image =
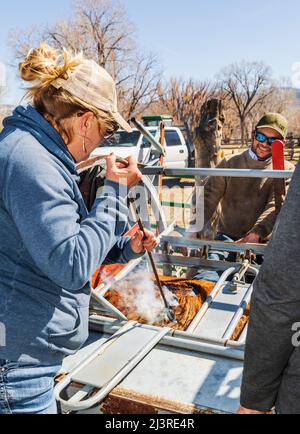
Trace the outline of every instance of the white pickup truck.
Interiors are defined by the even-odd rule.
[[[151,152],[149,142],[137,129],[133,129],[133,133],[128,133],[120,129],[111,139],[104,141],[95,149],[91,155],[93,157],[100,155],[107,155],[112,152],[121,157],[135,156],[138,162],[148,163],[150,161],[158,157]],[[164,167],[180,168],[184,168],[188,167],[189,161],[189,154],[187,145],[183,135],[179,128],[170,126],[165,128],[165,144],[166,154],[164,162]],[[159,142],[160,131],[159,127],[148,127],[146,128]]]

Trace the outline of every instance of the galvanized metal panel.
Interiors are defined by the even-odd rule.
[[[242,361],[186,350],[172,349],[159,345],[150,352],[144,359],[120,384],[117,388],[122,390],[122,395],[130,397],[135,394],[143,397],[144,402],[154,405],[157,401],[163,409],[162,402],[166,401],[174,404],[174,408],[180,406],[194,408],[207,408],[220,412],[234,413],[239,406],[240,388],[242,376],[243,365]],[[80,357],[82,361],[92,349],[93,341],[108,336],[97,333],[91,333],[88,346],[80,351]],[[63,364],[63,371],[67,372],[66,367],[74,368],[77,362],[77,355],[66,358]],[[98,407],[94,412],[99,414]]]
[[[123,367],[137,354],[158,334],[157,330],[146,329],[140,326],[138,326],[126,332],[115,341],[114,344],[109,347],[73,377],[73,381],[83,384],[87,384],[96,387],[100,389],[110,381],[114,376],[118,374]]]
[[[119,386],[128,391],[130,397],[130,391],[148,396],[151,401],[156,398],[159,398],[186,406],[191,405],[198,407],[204,407],[213,409],[218,411],[235,412],[239,404],[240,388],[242,373],[242,362],[214,356],[210,356],[205,354],[197,355],[193,352],[181,350],[165,351],[161,346],[153,350]]]
[[[199,337],[205,339],[213,338],[217,339],[221,339],[232,320],[236,312],[240,306],[249,288],[249,285],[238,285],[238,289],[236,293],[230,292],[230,285],[226,284],[218,294],[205,315],[195,329],[193,333]]]

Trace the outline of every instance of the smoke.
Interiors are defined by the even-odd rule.
[[[163,286],[162,288],[166,299],[169,306],[172,307],[177,307],[179,304],[177,297],[169,290],[167,286]]]
[[[139,270],[114,286],[114,290],[118,292],[126,306],[140,317],[144,318],[148,324],[152,325],[166,320],[165,306],[161,296],[153,280],[153,275],[144,270]],[[167,287],[163,287],[166,298],[171,307],[174,307],[178,305],[177,299]]]

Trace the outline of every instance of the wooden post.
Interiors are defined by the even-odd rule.
[[[164,149],[165,146],[165,124],[166,123],[162,122],[160,124],[160,143]],[[162,204],[163,198],[163,175],[160,175],[159,178],[159,199]],[[164,164],[164,155],[161,155],[160,160],[160,165],[163,166]]]

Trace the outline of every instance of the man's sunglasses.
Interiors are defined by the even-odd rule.
[[[263,143],[266,141],[270,147],[274,142],[274,141],[279,139],[277,138],[271,138],[264,135],[263,133],[256,131],[255,133],[255,137],[258,142]]]

